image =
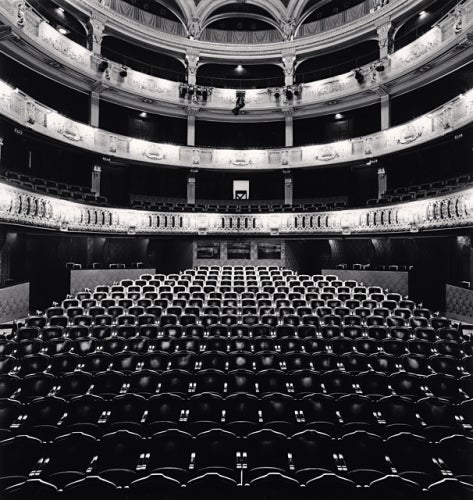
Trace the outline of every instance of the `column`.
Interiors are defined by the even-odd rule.
[[[388,90],[384,85],[381,85],[373,90],[378,94],[380,98],[381,120],[381,130],[385,130],[391,128],[391,101],[390,96]]]
[[[94,165],[93,167],[91,179],[91,191],[97,196],[101,195],[100,194],[101,175],[102,167],[98,165]]]
[[[198,171],[197,169],[191,169],[187,179],[187,204],[190,205],[195,205],[196,201],[196,175]]]
[[[294,84],[294,78],[295,68],[296,56],[295,51],[289,51],[282,54],[282,63],[284,72],[285,80],[285,85],[290,86]]]
[[[289,205],[292,206],[293,204],[293,178],[290,170],[283,170],[284,178],[284,201],[285,205]]]
[[[189,51],[186,53],[187,73],[187,83],[190,85],[196,85],[196,75],[198,66],[199,58],[200,56],[198,52],[194,51]]]
[[[384,168],[380,167],[382,168],[378,168],[377,172],[378,178],[378,199],[384,196],[385,193],[387,189],[387,176]]]
[[[0,166],[3,166],[2,155],[2,150],[4,143],[4,138],[2,137],[0,137]]]
[[[106,26],[105,21],[97,18],[90,18],[90,24],[91,28],[89,48],[94,54],[101,55],[101,47],[103,39],[104,32]]]
[[[95,127],[99,127],[99,120],[100,100],[100,96],[99,92],[93,90],[90,94],[89,107],[89,125]]]
[[[294,107],[289,107],[287,108],[281,108],[282,111],[285,117],[285,147],[293,147],[293,121]]]
[[[200,108],[193,106],[186,106],[187,118],[187,146],[195,146],[195,130],[196,116],[200,109]]]
[[[380,59],[384,59],[391,53],[392,49],[392,43],[393,27],[391,21],[384,19],[382,23],[377,25],[377,32],[378,40],[380,55]]]
[[[381,98],[381,130],[385,130],[390,128],[391,124],[391,103],[389,94],[382,97]]]

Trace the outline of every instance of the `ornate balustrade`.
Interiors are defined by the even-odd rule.
[[[0,81],[0,114],[29,129],[56,140],[102,155],[119,157],[125,160],[186,167],[231,170],[269,170],[308,167],[358,161],[365,161],[371,158],[403,150],[439,138],[472,122],[473,118],[473,90],[457,97],[429,113],[402,125],[366,136],[327,144],[291,148],[242,150],[202,148],[155,143],[119,135],[86,125],[69,119],[50,109],[17,90]]]
[[[354,77],[353,71],[329,78],[301,85],[299,96],[288,101],[280,88],[250,89],[246,90],[245,100],[247,113],[268,111],[296,107],[299,114],[304,108],[324,104],[352,96],[362,96],[369,92],[375,95],[380,87],[388,85],[400,77],[418,69],[464,40],[473,29],[473,0],[467,0],[463,5],[460,12],[453,12],[421,37],[388,57],[383,63],[385,68],[383,72],[376,71],[375,63],[363,66],[360,70],[364,77],[364,81],[361,85]],[[205,102],[194,93],[192,99],[181,98],[179,90],[180,83],[148,75],[128,68],[123,77],[123,66],[110,60],[106,72],[99,72],[98,67],[102,61],[100,57],[63,35],[29,9],[25,9],[20,34],[31,43],[36,44],[42,51],[62,65],[68,66],[88,77],[100,81],[103,90],[112,87],[117,91],[136,96],[141,101],[150,100],[181,108],[191,106],[206,112],[222,112],[234,108],[237,89],[212,88]],[[18,24],[18,12],[23,0],[0,0],[0,15],[5,21],[14,26]]]
[[[270,235],[365,234],[415,232],[473,226],[473,187],[446,194],[433,198],[380,207],[308,213],[226,214],[206,213],[169,213],[93,206],[69,201],[21,189],[4,183],[0,183],[0,222],[25,226],[65,231],[119,234],[158,235],[177,234],[190,235],[205,234],[228,235]]]

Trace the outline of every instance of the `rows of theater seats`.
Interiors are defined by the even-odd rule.
[[[143,275],[141,279],[84,291],[32,317],[0,341],[0,489],[7,498],[151,498],[158,490],[165,498],[288,498],[310,498],[400,499],[470,499],[473,492],[473,415],[473,342],[459,326],[394,293],[329,276],[308,276],[274,268],[204,267],[173,275]]]
[[[199,204],[175,203],[171,202],[153,203],[141,200],[133,200],[131,204],[132,208],[146,210],[177,212],[204,212],[227,213],[262,213],[285,212],[308,212],[341,209],[346,208],[346,202],[341,201],[322,203],[305,203],[303,204],[295,203],[291,205],[281,204],[269,204],[265,203],[257,204],[233,204],[229,203],[225,204],[221,202],[217,204]]]
[[[469,175],[462,176],[434,182],[414,185],[406,187],[400,187],[391,189],[387,189],[383,196],[377,199],[369,199],[366,204],[372,206],[372,205],[394,203],[410,201],[427,197],[435,196],[468,186],[473,182],[473,176]]]
[[[11,171],[0,171],[0,180],[4,181],[28,190],[59,197],[66,200],[90,203],[107,206],[107,199],[102,196],[97,196],[91,191],[89,187],[73,185],[68,184],[51,180],[47,180],[22,173]]]

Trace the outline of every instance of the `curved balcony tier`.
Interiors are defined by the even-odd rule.
[[[362,137],[325,144],[299,147],[271,149],[223,149],[182,146],[150,142],[112,133],[69,119],[36,101],[5,83],[0,81],[0,114],[17,124],[54,140],[108,157],[115,157],[128,162],[141,162],[146,164],[233,171],[280,170],[341,164],[349,162],[365,162],[380,156],[404,150],[440,138],[473,122],[473,89],[449,101],[440,107],[405,124]]]
[[[241,43],[232,43],[230,38],[223,38],[218,35],[205,37],[201,41],[193,28],[202,21],[197,12],[189,16],[188,26],[183,31],[179,26],[153,25],[143,23],[143,16],[138,20],[124,14],[118,6],[119,2],[106,0],[61,0],[57,2],[67,9],[79,13],[85,17],[99,19],[106,24],[107,30],[121,37],[164,50],[170,53],[182,55],[189,51],[201,53],[215,61],[241,60],[268,61],[280,56],[282,51],[292,51],[298,55],[335,50],[352,44],[356,41],[376,36],[377,26],[388,21],[395,22],[404,20],[417,11],[425,4],[425,0],[391,0],[382,7],[376,8],[378,1],[367,0],[362,7],[358,7],[350,18],[339,15],[339,20],[315,22],[314,26],[295,31],[295,27],[278,41],[271,41],[267,43],[262,42],[260,36],[257,43],[245,43],[243,36],[235,36],[233,41]],[[291,18],[285,19],[282,11],[277,18],[283,27]],[[210,5],[209,1],[201,3]]]
[[[453,229],[473,226],[473,188],[462,189],[438,196],[400,204],[344,210],[308,213],[225,214],[211,213],[160,212],[92,206],[31,192],[0,182],[0,222],[5,223],[54,230],[90,233],[153,235],[268,235],[355,235],[385,233],[399,233]]]
[[[378,103],[385,94],[393,97],[427,84],[461,67],[473,59],[473,0],[468,0],[463,4],[461,14],[462,20],[459,26],[458,13],[453,11],[420,38],[388,56],[383,62],[384,71],[377,71],[377,61],[359,68],[364,80],[360,85],[352,71],[331,78],[298,85],[294,95],[288,99],[282,87],[251,89],[245,90],[245,110],[237,117],[230,112],[235,104],[237,89],[205,87],[205,99],[195,91],[191,97],[181,91],[181,83],[143,74],[128,68],[123,73],[123,65],[108,60],[108,69],[104,72],[99,69],[102,58],[61,34],[29,9],[22,28],[17,27],[17,17],[12,6],[20,0],[1,0],[0,5],[0,20],[6,24],[5,33],[10,30],[3,40],[3,51],[26,65],[60,82],[78,90],[99,92],[102,98],[113,103],[150,112],[176,116],[186,116],[189,112],[198,113],[199,119],[209,119],[221,121],[237,121],[282,120],[287,112],[296,117],[313,116],[337,112]]]

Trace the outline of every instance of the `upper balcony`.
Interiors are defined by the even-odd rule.
[[[133,70],[85,48],[60,33],[33,10],[26,8],[20,22],[18,16],[19,0],[1,0],[0,5],[0,19],[4,24],[3,51],[26,65],[71,87],[82,91],[97,92],[107,101],[150,112],[178,116],[198,113],[199,118],[221,121],[240,121],[281,120],[287,115],[302,117],[333,113],[377,103],[384,96],[396,96],[435,80],[469,62],[473,56],[472,36],[473,32],[473,0],[467,0],[459,7],[451,11],[424,35],[393,53],[388,53],[382,58],[377,58],[370,63],[333,77],[307,83],[244,90],[245,108],[237,117],[231,113],[239,89],[202,86],[181,83],[152,76]],[[296,64],[297,54],[279,55],[281,65],[293,72]],[[385,21],[378,31],[391,30],[391,21]],[[199,57],[192,59],[197,68]]]
[[[467,125],[473,121],[473,89],[457,97],[434,110],[407,123],[366,136],[326,144],[287,148],[269,149],[219,149],[155,143],[111,133],[64,117],[60,113],[45,106],[3,82],[0,82],[0,113],[18,125],[65,144],[107,157],[115,157],[127,162],[138,162],[153,165],[157,165],[204,169],[218,169],[229,171],[284,170],[307,167],[326,166],[354,162],[367,162],[380,156],[401,151],[442,137]]]

